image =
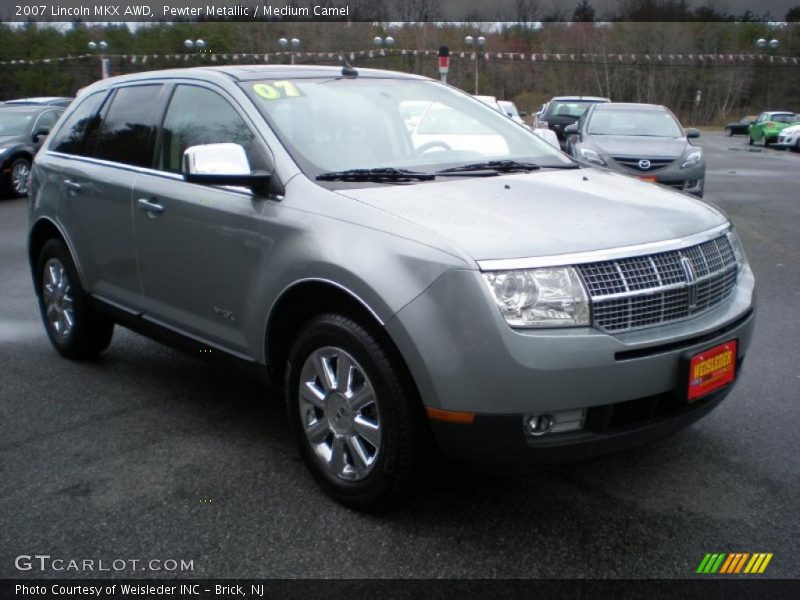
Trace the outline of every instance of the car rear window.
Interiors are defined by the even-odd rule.
[[[153,163],[153,155],[159,96],[164,86],[160,84],[125,87],[118,89],[112,99],[109,109],[102,118],[95,150],[93,156],[105,160],[139,166],[150,167]]]

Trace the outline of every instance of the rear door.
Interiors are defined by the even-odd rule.
[[[141,269],[146,317],[195,338],[247,356],[257,355],[258,349],[252,347],[253,329],[262,330],[264,309],[256,301],[266,276],[263,265],[275,241],[268,232],[282,211],[276,202],[255,196],[249,189],[199,185],[184,182],[181,172],[183,151],[190,146],[213,143],[232,142],[244,146],[252,169],[272,170],[272,157],[256,132],[254,125],[230,95],[213,85],[198,83],[178,83],[174,87],[163,118],[154,168],[139,175],[134,190],[134,229]]]
[[[71,234],[71,240],[79,261],[87,290],[103,299],[136,311],[141,307],[141,288],[134,242],[132,215],[133,184],[139,168],[152,162],[156,128],[156,119],[164,85],[158,84],[121,86],[112,92],[85,130],[75,132],[83,136],[76,142],[67,131],[66,137],[51,147],[60,159],[59,184],[61,188],[60,215]]]

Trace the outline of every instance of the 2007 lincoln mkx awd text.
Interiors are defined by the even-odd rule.
[[[55,348],[67,358],[93,358],[108,346],[115,324],[212,348],[263,367],[284,386],[289,419],[301,453],[315,479],[336,500],[354,508],[381,508],[410,486],[434,443],[444,455],[483,466],[517,467],[597,456],[663,436],[710,412],[732,388],[751,340],[754,318],[754,278],[730,221],[718,210],[696,198],[620,174],[580,165],[502,114],[452,87],[424,78],[391,72],[328,67],[240,66],[141,73],[99,81],[81,92],[34,159],[30,186],[30,264],[46,330]]]

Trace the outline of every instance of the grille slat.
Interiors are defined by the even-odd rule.
[[[576,265],[590,295],[594,325],[609,332],[619,332],[662,324],[690,317],[721,304],[732,292],[737,279],[738,268],[733,251],[725,235],[707,242],[679,250],[644,256]],[[691,279],[683,263],[688,261],[694,274]]]
[[[653,158],[643,157],[639,158],[627,157],[611,157],[617,162],[624,166],[639,172],[654,171],[666,167],[675,161],[675,158]],[[645,160],[649,161],[649,166],[643,169],[640,165],[640,160]]]

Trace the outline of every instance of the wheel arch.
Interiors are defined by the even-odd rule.
[[[63,242],[66,246],[76,267],[82,285],[83,283],[83,276],[73,248],[67,237],[59,225],[54,221],[48,217],[39,217],[31,228],[28,238],[28,255],[32,278],[34,285],[34,289],[38,289],[36,283],[37,272],[36,273],[39,256],[44,245],[51,239],[57,239]]]
[[[373,308],[360,296],[348,288],[331,280],[319,278],[310,278],[297,281],[286,287],[273,303],[268,316],[264,339],[264,355],[271,377],[278,383],[282,382],[290,350],[293,342],[302,327],[313,317],[325,313],[340,313],[357,319],[388,343],[391,350],[403,362],[403,369],[407,368],[397,347],[384,327],[384,322]]]

